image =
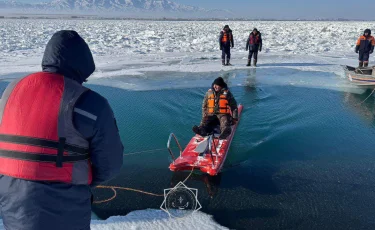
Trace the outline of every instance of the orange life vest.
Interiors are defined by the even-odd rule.
[[[230,40],[229,36],[229,32],[223,31],[223,33],[222,42],[225,43],[229,41]]]
[[[212,115],[215,114],[231,114],[229,104],[227,97],[228,90],[223,90],[225,91],[220,92],[219,98],[216,98],[215,94],[212,89],[209,89],[208,92],[208,108],[207,112]]]

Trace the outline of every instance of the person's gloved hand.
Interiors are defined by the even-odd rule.
[[[246,48],[246,51],[248,51],[248,48]]]
[[[354,51],[357,53],[359,53],[359,51],[357,50]]]
[[[234,48],[233,44],[231,47],[232,48]]]
[[[370,51],[370,54],[374,53],[372,52],[374,51]]]
[[[259,51],[260,52],[263,50],[260,48]]]
[[[222,46],[220,46],[220,50],[222,50]]]

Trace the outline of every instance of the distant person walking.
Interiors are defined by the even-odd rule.
[[[369,55],[373,53],[375,44],[375,40],[373,36],[371,36],[371,31],[370,29],[366,29],[363,35],[359,37],[359,38],[357,41],[355,51],[357,53],[359,53],[359,66],[357,67],[367,67],[369,62]]]
[[[258,51],[261,52],[262,48],[262,41],[261,34],[255,27],[252,32],[250,34],[247,40],[246,47],[246,51],[250,50],[249,51],[249,53],[247,66],[251,66],[251,60],[254,55],[254,60],[253,65],[256,66],[257,64],[258,55]]]
[[[232,31],[229,27],[228,25],[225,25],[223,29],[220,33],[219,42],[220,46],[220,50],[222,50],[222,64],[223,66],[228,65],[226,66],[231,65],[230,63],[231,53],[230,49],[234,47],[234,41]]]

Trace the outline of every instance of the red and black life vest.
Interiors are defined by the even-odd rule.
[[[76,82],[58,74],[41,72],[33,74],[12,82],[4,91],[0,105],[0,174],[22,179],[36,181],[43,181],[60,182],[72,184],[91,184],[92,178],[92,170],[89,155],[89,143],[75,128],[73,124],[73,113],[75,104],[82,94],[88,90]]]
[[[211,115],[216,114],[230,114],[231,112],[228,101],[227,96],[228,90],[224,90],[220,92],[219,98],[216,98],[215,94],[212,89],[209,89],[208,92],[208,104],[207,113]]]
[[[259,45],[260,43],[260,35],[258,34],[256,35],[252,33],[250,33],[249,42],[250,45]]]
[[[231,41],[232,39],[231,34],[230,32],[226,32],[225,30],[222,31],[223,35],[221,41],[222,43],[226,43]]]

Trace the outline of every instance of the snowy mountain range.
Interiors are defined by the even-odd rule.
[[[142,11],[147,12],[152,11],[163,12],[167,12],[198,13],[196,12],[205,13],[211,13],[209,12],[217,13],[218,10],[207,10],[202,8],[180,4],[174,2],[169,0],[54,0],[51,2],[44,2],[32,4],[28,3],[21,2],[16,0],[0,0],[0,8],[7,9],[19,9],[26,10],[31,9],[38,10],[73,11],[89,11],[93,12],[124,11]]]

